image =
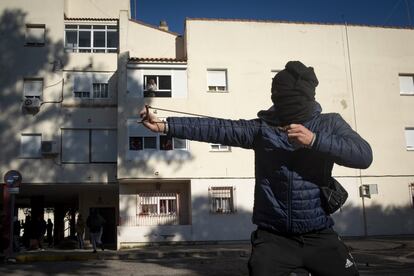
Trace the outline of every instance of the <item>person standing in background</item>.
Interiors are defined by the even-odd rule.
[[[47,222],[46,228],[47,236],[48,246],[51,247],[53,246],[53,224],[50,218],[49,218]]]
[[[84,247],[84,239],[85,227],[85,223],[81,214],[79,214],[78,217],[76,224],[76,232],[79,248],[79,249],[83,249]]]

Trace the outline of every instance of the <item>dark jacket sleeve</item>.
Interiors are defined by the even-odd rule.
[[[169,129],[168,134],[174,137],[204,142],[214,143],[231,146],[240,147],[248,149],[252,149],[253,147],[256,135],[259,129],[259,123],[254,120],[230,120],[210,118],[182,117],[169,117],[167,120]]]
[[[353,130],[339,114],[334,114],[334,117],[332,118],[333,130],[329,132],[322,131],[316,132],[316,139],[312,148],[320,152],[328,155],[336,164],[353,168],[365,169],[369,167],[373,159],[372,151],[370,145],[357,133]]]

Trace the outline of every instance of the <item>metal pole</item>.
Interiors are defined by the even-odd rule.
[[[10,233],[9,250],[10,254],[9,257],[11,257],[13,255],[14,251],[14,213],[15,195],[14,194],[10,194]]]

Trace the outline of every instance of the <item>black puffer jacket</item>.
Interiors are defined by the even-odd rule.
[[[347,167],[365,169],[372,163],[372,153],[370,145],[355,132],[338,113],[321,114],[321,109],[318,103],[313,117],[303,125],[316,134],[316,139],[312,148],[296,148],[290,144],[287,138],[287,134],[270,125],[264,119],[244,120],[231,120],[204,118],[174,117],[168,117],[169,134],[178,138],[194,140],[252,149],[255,151],[255,175],[256,179],[254,201],[253,222],[257,225],[280,233],[297,234],[323,229],[333,225],[333,219],[322,209],[318,185],[322,185],[331,178],[331,173],[334,163]]]

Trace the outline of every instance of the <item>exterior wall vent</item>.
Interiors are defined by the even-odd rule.
[[[36,98],[26,98],[23,103],[24,108],[32,110],[33,109],[39,109],[41,104],[41,103],[40,99]]]
[[[42,155],[55,155],[59,153],[57,146],[57,143],[54,141],[42,141],[41,146],[41,151]]]

